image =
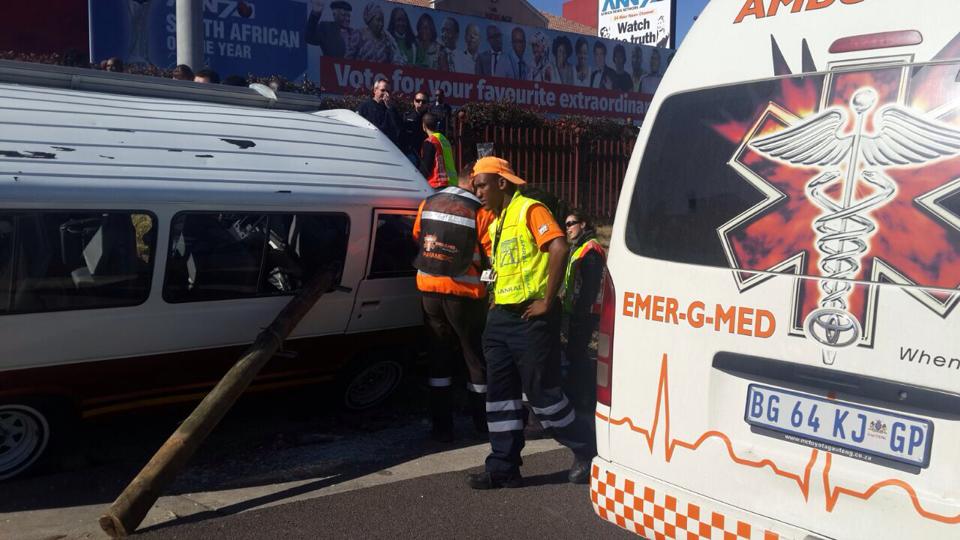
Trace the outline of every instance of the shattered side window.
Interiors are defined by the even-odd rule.
[[[40,211],[0,213],[0,313],[22,313],[129,306],[140,304],[148,297],[153,264],[152,257],[155,247],[155,219],[145,212]]]
[[[322,271],[334,271],[339,282],[346,254],[349,235],[349,220],[345,215],[335,214],[184,213],[176,215],[171,226],[170,248],[165,278],[164,297],[168,302],[193,302],[294,294],[313,276]]]
[[[391,278],[412,276],[417,273],[412,263],[418,252],[418,245],[413,238],[413,230],[416,214],[404,211],[382,211],[377,214],[374,245],[368,278],[373,279]]]

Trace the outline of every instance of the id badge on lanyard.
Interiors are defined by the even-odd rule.
[[[496,234],[492,248],[493,264],[496,265],[497,257],[497,252],[502,233],[506,208],[501,213],[498,221]],[[488,283],[492,283],[496,281],[497,275],[495,269],[488,269],[483,271],[480,278],[481,282]]]

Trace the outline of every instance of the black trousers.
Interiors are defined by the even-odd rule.
[[[488,313],[486,327],[483,338],[483,348],[487,363],[487,401],[486,406],[491,452],[486,461],[486,471],[500,474],[517,474],[522,463],[521,452],[525,443],[523,432],[525,412],[521,401],[525,393],[532,410],[542,425],[555,440],[571,449],[578,457],[589,458],[596,454],[596,441],[591,427],[592,417],[577,415],[572,404],[561,389],[560,342],[560,316],[559,307],[542,317],[525,321],[521,316],[521,312],[497,306]]]
[[[591,314],[585,315],[572,315],[569,320],[565,353],[568,364],[568,372],[564,387],[570,397],[575,402],[578,409],[583,411],[594,410],[596,405],[596,359],[591,356],[588,351],[590,342],[599,322],[599,317]]]
[[[451,430],[453,423],[453,413],[452,380],[460,362],[465,362],[468,376],[467,388],[470,393],[474,415],[483,415],[484,396],[486,392],[486,368],[481,345],[487,303],[485,299],[473,299],[452,295],[425,293],[422,299],[424,318],[431,339],[428,369],[431,413],[435,430]]]

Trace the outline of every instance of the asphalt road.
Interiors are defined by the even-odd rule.
[[[488,491],[472,491],[465,483],[466,471],[439,474],[222,517],[199,515],[142,531],[137,537],[147,539],[198,539],[226,538],[235,539],[274,538],[468,538],[529,539],[556,538],[638,538],[600,519],[594,514],[589,498],[589,486],[568,484],[565,473],[571,459],[568,450],[555,450],[526,458],[524,467],[525,487]]]
[[[529,483],[523,489],[475,493],[465,485],[465,469],[481,465],[489,447],[484,439],[473,434],[468,415],[457,417],[458,440],[451,444],[436,444],[428,438],[425,374],[412,372],[395,396],[380,408],[360,414],[338,411],[323,387],[243,399],[224,420],[149,513],[139,530],[150,538],[364,538],[393,537],[523,538],[548,535],[557,538],[630,538],[624,533],[593,515],[587,487],[565,483],[571,455],[550,440],[528,442],[525,470]],[[0,539],[32,540],[105,538],[96,520],[188,412],[186,407],[87,422],[78,427],[65,453],[30,476],[3,483],[0,493]]]

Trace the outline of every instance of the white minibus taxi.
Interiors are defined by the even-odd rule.
[[[432,191],[421,176],[383,133],[349,110],[310,113],[16,84],[0,83],[0,480],[28,469],[64,432],[65,420],[200,399],[299,289],[317,272],[335,271],[338,287],[324,295],[250,389],[280,389],[314,382],[339,380],[343,406],[360,410],[383,400],[401,380],[406,349],[417,344],[421,318],[412,262],[417,250],[411,235],[417,204]],[[184,93],[199,84],[183,83]]]
[[[627,173],[613,229],[599,351],[596,421],[599,452],[592,469],[591,499],[598,515],[646,538],[803,539],[960,538],[960,94],[960,3],[955,0],[712,0],[681,46],[650,107]]]

